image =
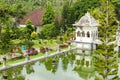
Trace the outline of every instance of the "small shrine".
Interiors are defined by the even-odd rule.
[[[77,48],[91,50],[96,49],[96,44],[97,44],[99,40],[98,39],[98,24],[99,26],[98,22],[94,19],[95,18],[91,16],[90,13],[87,12],[82,18],[81,16],[81,19],[77,22],[74,24],[72,25],[75,26],[76,26],[76,41],[75,39],[76,46]]]

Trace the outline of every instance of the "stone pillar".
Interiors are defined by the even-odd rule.
[[[48,55],[48,49],[49,51],[48,47],[44,47],[46,56]]]
[[[71,47],[71,44],[69,40],[68,44],[68,48],[70,51]]]
[[[3,60],[3,67],[6,67],[6,57],[4,55]]]
[[[29,61],[30,59],[30,58],[28,54],[28,51],[26,54],[26,61]]]
[[[58,47],[57,52],[60,52],[60,44],[58,44]]]

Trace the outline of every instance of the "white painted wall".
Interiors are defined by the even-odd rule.
[[[78,43],[76,43],[78,48],[92,49],[90,48],[92,48],[91,45],[93,43],[98,39],[98,28],[96,27],[82,27],[84,28],[77,27],[76,32],[76,40],[74,40]],[[81,36],[77,36],[77,32],[80,31],[81,35]],[[85,37],[82,36],[82,34],[83,30],[85,33]],[[90,34],[90,37],[87,37],[87,32],[91,33]],[[94,44],[93,47],[93,49],[96,49],[96,44]]]

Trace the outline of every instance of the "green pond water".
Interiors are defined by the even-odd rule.
[[[0,73],[0,80],[2,80],[3,76],[3,75],[7,75],[8,76],[8,80],[94,80],[94,76],[95,72],[92,66],[90,67],[83,67],[84,62],[83,61],[81,62],[78,60],[76,60],[76,56],[75,52],[71,52],[67,53],[59,55],[46,59],[25,65],[14,68],[1,72]]]

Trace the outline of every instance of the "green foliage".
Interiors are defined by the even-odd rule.
[[[64,5],[63,4],[62,15],[62,23],[63,29],[65,32],[68,26],[72,26],[72,25],[75,21],[75,19],[76,21],[74,12],[75,10],[70,6],[69,1],[66,1]]]
[[[117,28],[115,20],[115,16],[116,16],[114,11],[114,9],[115,11],[114,6],[110,1],[107,3],[108,0],[107,1],[105,0],[101,0],[101,6],[99,7],[94,9],[91,13],[99,22],[100,25],[98,29],[99,29],[99,36],[100,40],[104,43],[100,45],[98,45],[98,49],[95,52],[94,56],[95,62],[94,61],[95,70],[98,72],[99,76],[97,75],[96,74],[97,78],[96,76],[95,80],[109,80],[110,75],[111,76],[111,80],[113,80],[114,76],[113,78],[114,75],[116,77],[118,73],[118,64],[117,60],[119,58],[117,58],[118,56],[116,52],[114,52],[114,47],[116,46],[112,45],[108,45],[108,43],[112,41],[113,39],[114,41],[113,35],[115,35],[116,29]]]
[[[82,0],[79,0],[77,1],[73,4],[71,6],[69,1],[66,1],[63,6],[62,13],[62,25],[63,23],[62,27],[63,25],[63,29],[65,32],[67,28],[71,26],[72,26],[72,25],[76,20],[80,19],[80,17],[84,15],[86,12],[91,10],[100,5],[99,1],[97,0],[84,0],[86,1]]]
[[[10,12],[9,7],[6,2],[1,1],[0,4],[0,19],[1,17],[0,22],[4,22],[9,15],[9,10]]]
[[[41,35],[40,33],[42,39],[48,39],[56,37],[59,33],[59,31],[55,26],[53,23],[52,24],[48,24],[44,25],[41,31]]]
[[[21,3],[15,3],[17,4],[12,4],[10,7],[10,15],[14,17],[12,18],[15,18],[15,22],[18,22],[24,17],[22,16],[26,14],[25,6]]]
[[[21,44],[24,45],[26,45],[26,47],[31,48],[34,44],[35,43],[30,40],[22,40]]]
[[[37,38],[37,34],[34,30],[31,34],[31,38],[34,39],[36,39]]]
[[[54,22],[55,20],[55,15],[52,5],[49,3],[46,8],[46,10],[42,20],[44,24],[50,24]]]
[[[119,21],[120,19],[120,0],[112,0],[112,2],[115,6],[115,12],[117,15],[117,17],[116,17]]]
[[[34,26],[33,28],[31,21],[29,19],[26,23],[26,31],[25,36],[28,40],[29,39],[31,38],[31,34],[34,30]]]
[[[10,26],[11,21],[9,21],[11,20],[7,21],[7,23],[5,27],[4,28],[4,32],[2,33],[1,40],[1,45],[0,46],[3,51],[3,52],[5,55],[10,47],[10,42],[11,38],[9,37],[11,37],[10,33],[11,35]]]
[[[98,28],[99,32],[99,36],[100,40],[104,42],[104,41],[106,37],[106,35],[108,36],[108,40],[109,42],[115,39],[114,37],[113,39],[113,35],[117,34],[116,33],[116,29],[117,29],[115,17],[116,17],[115,10],[115,9],[114,5],[110,2],[109,3],[109,7],[108,5],[109,9],[109,12],[107,12],[111,14],[108,15],[108,20],[109,24],[108,22],[109,25],[106,25],[107,21],[106,23],[106,12],[107,10],[105,6],[106,6],[106,1],[102,0],[104,1],[101,0],[101,6],[96,8],[93,10],[91,10],[91,14],[95,17],[95,20],[96,18],[100,25]],[[103,34],[104,32],[105,34]]]

